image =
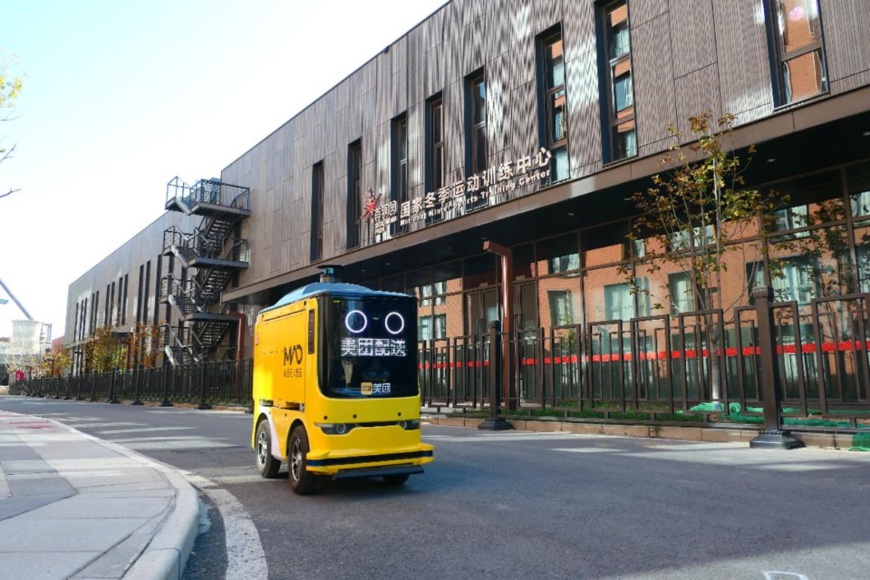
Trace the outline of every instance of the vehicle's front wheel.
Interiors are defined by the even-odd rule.
[[[291,487],[296,494],[303,495],[309,494],[313,491],[316,480],[316,476],[307,471],[307,455],[309,451],[309,444],[305,429],[300,425],[295,428],[290,436],[288,455],[288,470]]]
[[[258,425],[255,437],[256,453],[256,462],[258,470],[261,476],[265,478],[275,478],[280,468],[281,462],[272,455],[271,448],[271,434],[268,420],[263,419]]]

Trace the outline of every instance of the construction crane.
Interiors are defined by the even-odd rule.
[[[29,321],[34,321],[33,317],[29,313],[2,280],[0,278],[0,286],[5,292],[13,301],[22,313],[26,316]],[[9,301],[4,299],[0,299],[0,304],[4,304]]]

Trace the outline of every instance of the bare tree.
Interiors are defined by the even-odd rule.
[[[13,119],[9,111],[14,108],[16,102],[23,87],[23,82],[21,76],[16,76],[10,72],[10,65],[1,48],[0,51],[0,122],[7,122]],[[15,149],[14,144],[8,150],[0,147],[0,165],[11,157]],[[0,193],[0,198],[6,197],[18,191],[18,189],[10,188],[4,193]]]

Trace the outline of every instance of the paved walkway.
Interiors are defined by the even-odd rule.
[[[97,439],[52,420],[0,411],[0,577],[12,579],[85,579],[92,578],[159,579],[180,577],[198,531],[199,505],[196,490],[176,471],[117,445]]]

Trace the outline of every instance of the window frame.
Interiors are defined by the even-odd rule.
[[[542,146],[549,150],[552,155],[550,163],[550,183],[570,178],[570,163],[568,157],[569,132],[567,98],[567,69],[564,52],[564,38],[561,22],[537,36],[536,40],[539,96],[539,140]],[[562,72],[560,84],[551,86],[552,73],[555,69],[547,55],[556,44],[561,45],[561,54]],[[554,139],[555,117],[556,108],[554,103],[560,93],[563,100],[561,119],[561,138]],[[559,160],[563,155],[566,160],[565,175],[558,175]]]
[[[466,178],[487,170],[489,145],[487,133],[487,116],[488,108],[487,87],[485,69],[481,68],[465,78],[466,111]],[[479,91],[478,87],[482,87],[483,98],[482,107],[478,107],[478,97]],[[481,141],[483,151],[481,156]],[[479,119],[475,114],[479,112]]]
[[[409,186],[408,177],[409,165],[408,118],[406,113],[403,113],[393,119],[391,125],[391,155],[392,163],[390,196],[392,201],[396,201],[398,206],[409,200]]]
[[[604,137],[606,162],[618,162],[638,156],[636,103],[634,95],[630,12],[627,0],[616,0],[611,2],[603,2],[599,4],[600,18],[600,32],[603,42],[599,42],[602,81],[605,86],[602,93],[607,95],[606,101],[602,101],[602,117],[606,130],[606,137]],[[625,25],[629,48],[623,53],[613,56],[612,42],[615,38],[611,33],[613,29],[609,23],[611,14],[622,7],[626,10]],[[629,122],[633,124],[629,132],[634,134],[634,149],[622,151],[619,138],[619,127]],[[625,77],[629,80],[629,86],[627,92],[629,103],[622,109],[617,111],[617,80]],[[615,75],[616,69],[627,64],[627,69],[624,74]],[[625,111],[630,111],[621,115]]]
[[[427,99],[425,113],[425,188],[427,192],[436,192],[445,185],[445,156],[444,121],[444,104],[442,94],[440,92]]]
[[[323,230],[324,192],[324,172],[323,161],[319,161],[312,166],[311,201],[311,227],[310,262],[315,262],[323,259],[323,240],[324,234]]]
[[[348,153],[347,162],[348,166],[347,179],[348,190],[346,227],[347,231],[346,248],[351,249],[358,248],[361,244],[362,192],[362,142],[360,138],[348,145]]]
[[[771,72],[773,80],[774,100],[776,107],[784,107],[794,105],[830,92],[830,83],[824,44],[824,28],[820,5],[818,0],[805,0],[805,2],[814,2],[818,29],[815,40],[790,51],[786,47],[786,34],[780,25],[781,21],[779,7],[782,0],[765,0],[764,5],[766,13]],[[794,99],[787,81],[787,63],[818,51],[821,74],[821,88],[814,94]],[[812,24],[808,19],[807,23]]]

